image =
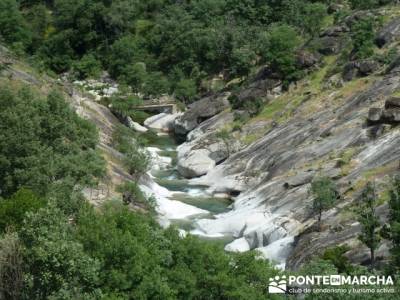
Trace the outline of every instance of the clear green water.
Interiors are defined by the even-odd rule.
[[[153,171],[152,174],[155,178],[155,181],[160,185],[175,193],[171,199],[180,201],[197,207],[210,212],[210,216],[220,213],[228,211],[231,201],[227,199],[216,198],[209,196],[205,193],[206,187],[189,185],[189,181],[181,176],[176,169],[176,149],[177,145],[173,136],[163,135],[164,136],[152,137],[150,146],[163,150],[157,153],[161,156],[172,157],[172,163],[170,168],[162,170]],[[178,221],[174,222],[178,227],[186,230],[193,229],[192,226],[193,220],[186,220],[182,221]]]

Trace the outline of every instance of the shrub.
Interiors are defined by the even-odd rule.
[[[79,61],[74,63],[73,68],[76,74],[76,75],[79,79],[90,78],[97,78],[100,76],[102,68],[101,64],[96,58],[93,54],[87,54],[82,57]]]
[[[45,205],[45,201],[28,189],[22,188],[14,194],[9,198],[0,200],[0,231],[4,232],[6,228],[10,226],[18,230],[22,225],[24,217],[27,212],[34,212]]]
[[[123,162],[127,169],[129,173],[137,179],[149,169],[150,165],[150,157],[147,151],[141,147],[140,143],[136,140],[133,132],[125,126],[121,125],[116,128],[113,135],[113,142],[115,143],[117,150],[124,154]]]

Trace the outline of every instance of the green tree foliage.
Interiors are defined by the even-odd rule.
[[[28,48],[31,53],[35,53],[42,45],[44,43],[49,30],[51,20],[50,15],[45,5],[40,3],[33,6],[30,9],[26,10],[25,17],[31,32],[32,40]]]
[[[374,52],[374,47],[375,29],[374,22],[373,18],[363,18],[353,25],[351,29],[353,46],[353,56],[358,59],[362,59],[370,57]]]
[[[0,38],[6,42],[14,46],[14,47],[18,45],[18,43],[25,48],[30,42],[31,37],[30,32],[27,27],[27,24],[19,10],[19,6],[17,0],[2,0],[0,3]]]
[[[56,299],[88,299],[97,292],[98,276],[100,265],[98,260],[85,253],[82,244],[74,239],[73,228],[68,222],[67,218],[60,210],[53,206],[49,206],[40,210],[35,214],[29,214],[20,233],[20,237],[22,242],[26,248],[25,259],[25,263],[27,268],[25,276],[25,294],[28,299],[47,299],[52,297]]]
[[[96,73],[99,66],[108,69],[112,76],[130,85],[134,91],[154,96],[175,91],[176,95],[187,101],[193,98],[191,94],[199,92],[202,80],[222,74],[225,80],[248,75],[252,69],[269,50],[273,51],[269,61],[282,75],[291,79],[296,78],[291,53],[300,33],[313,36],[319,31],[326,13],[326,6],[318,1],[311,2],[303,0],[265,1],[246,0],[190,1],[181,2],[156,0],[150,1],[124,0],[107,1],[97,0],[87,0],[21,1],[23,15],[19,11],[15,0],[4,0],[8,7],[4,11],[4,25],[1,27],[10,43],[23,41],[30,51],[38,56],[45,66],[56,72],[63,72],[74,69],[79,77],[92,76]],[[255,42],[259,39],[259,33],[275,23],[281,23],[281,32],[271,34],[271,49],[259,48]],[[277,61],[276,51],[286,50],[281,61]],[[282,33],[282,39],[273,38]],[[31,38],[22,34],[27,33]]]
[[[23,270],[24,266],[23,263],[22,246],[19,240],[18,235],[14,232],[7,232],[0,240],[0,298],[3,299],[17,300],[21,299],[22,292],[23,286]]]
[[[322,177],[314,180],[311,184],[311,191],[314,197],[313,202],[313,212],[317,215],[318,225],[319,231],[321,228],[321,219],[323,211],[332,207],[335,203],[338,197],[338,193],[334,184],[330,178],[326,177]]]
[[[132,95],[128,95],[128,96],[122,92],[117,94],[112,95],[111,100],[110,98],[111,110],[117,115],[123,117],[131,117],[135,119],[140,118],[141,114],[141,112],[136,109],[139,106],[143,104],[143,102],[139,97]]]
[[[390,210],[389,219],[389,238],[392,243],[391,253],[393,261],[393,268],[397,270],[400,268],[400,177],[398,176],[393,179],[393,186],[389,192],[389,206]]]
[[[26,213],[36,211],[45,205],[45,201],[36,196],[34,193],[29,190],[23,188],[18,191],[8,199],[0,199],[0,232],[4,232],[7,227],[11,227],[17,229],[21,227]]]
[[[140,140],[138,140],[132,131],[128,128],[122,125],[116,128],[113,134],[113,141],[115,145],[117,150],[124,154],[124,163],[129,173],[137,179],[147,171],[150,165],[150,157],[146,150],[141,147]]]
[[[349,260],[346,256],[344,256],[345,253],[351,249],[346,245],[341,245],[339,246],[333,247],[326,249],[321,258],[324,260],[329,261],[337,268],[339,274],[340,273],[348,273],[348,274],[352,272],[353,268]]]
[[[176,85],[175,91],[175,95],[177,98],[185,103],[191,103],[194,98],[196,94],[196,85],[194,81],[190,79],[181,79]]]
[[[379,0],[349,0],[350,4],[353,9],[369,9],[373,8],[379,4]]]
[[[3,198],[11,195],[22,187],[26,187],[41,195],[49,191],[51,185],[67,179],[72,182],[72,187],[78,184],[85,185],[94,183],[96,179],[104,173],[104,163],[95,148],[98,138],[94,125],[78,117],[64,100],[61,94],[57,92],[51,92],[46,99],[39,97],[28,88],[24,87],[16,91],[4,86],[0,86],[0,105],[2,109],[0,113],[0,185]]]
[[[238,299],[242,298],[251,299],[261,299],[266,297],[265,281],[278,272],[270,267],[267,262],[255,260],[253,253],[229,255],[216,246],[203,242],[191,236],[182,239],[174,229],[163,231],[151,219],[133,213],[114,204],[106,207],[100,214],[92,210],[85,210],[78,219],[77,239],[84,245],[85,251],[102,263],[102,270],[100,280],[103,292],[107,295],[114,295],[119,292],[123,298],[157,299]]]
[[[151,210],[155,209],[156,203],[155,203],[153,198],[151,197],[146,197],[142,191],[141,190],[137,183],[128,181],[118,186],[117,191],[123,194],[123,201],[126,205],[130,204],[139,205],[144,205],[147,209]]]
[[[90,78],[96,78],[100,76],[102,68],[101,64],[96,58],[93,54],[86,54],[78,61],[74,63],[73,68],[76,75],[79,79]]]
[[[307,33],[312,37],[314,37],[319,34],[319,33],[321,29],[325,18],[327,14],[327,6],[321,3],[306,3],[303,9],[304,11],[304,18],[302,27],[305,31]]]
[[[270,66],[273,72],[277,72],[279,75],[288,80],[292,80],[296,78],[296,67],[295,52],[300,43],[299,36],[295,29],[293,27],[286,25],[273,25],[268,31],[264,39],[262,53],[264,59]]]
[[[375,189],[374,185],[370,182],[368,182],[361,195],[361,201],[359,209],[357,211],[358,216],[358,220],[361,225],[361,233],[359,236],[359,240],[365,244],[370,250],[370,261],[371,267],[374,267],[375,259],[375,250],[378,248],[381,238],[378,230],[380,226],[379,219],[377,215],[375,210],[377,198]]]

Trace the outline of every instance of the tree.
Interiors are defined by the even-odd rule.
[[[293,27],[286,25],[273,25],[264,38],[264,42],[262,46],[261,53],[266,62],[270,65],[272,71],[277,73],[285,79],[290,81],[296,78],[297,69],[296,67],[295,52],[300,43],[299,36],[295,29]]]
[[[11,44],[22,43],[25,47],[30,44],[31,40],[30,32],[22,15],[19,9],[18,4],[16,0],[2,0],[0,3],[0,37],[7,43]]]
[[[97,259],[92,258],[84,252],[83,245],[74,238],[72,225],[68,223],[67,217],[57,208],[52,205],[41,209],[37,213],[29,213],[20,232],[20,238],[23,244],[26,248],[24,255],[26,266],[25,286],[27,299],[47,299],[51,296],[57,299],[88,299],[90,295],[96,295],[99,275],[100,263]]]
[[[361,201],[359,209],[357,211],[358,216],[358,220],[361,226],[361,232],[358,238],[362,242],[370,249],[370,265],[372,269],[374,267],[375,259],[375,250],[379,247],[380,237],[378,230],[380,226],[379,219],[377,215],[375,210],[377,198],[375,189],[374,185],[369,181],[366,186],[363,190],[361,196]]]
[[[0,232],[4,232],[6,228],[10,226],[15,229],[18,229],[22,226],[24,217],[27,212],[33,212],[37,210],[45,205],[45,201],[37,196],[32,191],[23,188],[19,190],[9,198],[7,199],[0,200]]]
[[[389,202],[388,202],[390,210],[389,217],[389,238],[392,243],[391,252],[393,263],[392,265],[395,270],[398,270],[400,267],[400,176],[396,176],[393,180],[392,187],[389,192]]]
[[[304,17],[302,26],[307,33],[312,37],[314,37],[319,34],[321,28],[325,18],[327,14],[327,6],[321,3],[306,3],[303,8],[304,12]]]
[[[22,187],[28,188],[39,195],[45,195],[53,184],[67,179],[72,182],[72,187],[92,184],[104,174],[104,162],[96,149],[98,135],[95,126],[88,121],[80,118],[69,106],[59,92],[53,91],[45,98],[40,97],[27,87],[11,91],[10,87],[0,86],[0,105],[2,109],[0,113],[0,184],[3,197],[9,197]]]
[[[197,90],[197,89],[196,85],[194,81],[190,79],[181,79],[177,84],[174,91],[176,96],[179,100],[181,100],[186,103],[191,103],[194,98],[196,94]]]
[[[0,240],[0,299],[4,299],[17,300],[21,299],[22,292],[23,286],[23,267],[24,269],[22,250],[22,246],[19,240],[18,235],[14,232],[7,232]]]
[[[75,72],[77,77],[80,79],[91,78],[98,78],[100,75],[102,68],[101,64],[96,58],[93,54],[85,54],[79,61],[74,63],[73,66]]]
[[[351,32],[353,44],[353,56],[358,59],[369,58],[374,52],[374,45],[375,31],[374,21],[372,17],[368,17],[370,18],[365,18],[361,19],[351,27]]]
[[[373,8],[378,5],[379,1],[380,0],[349,0],[350,4],[353,9],[369,9]]]
[[[330,178],[326,177],[318,178],[311,183],[311,191],[314,197],[313,202],[313,212],[317,214],[318,226],[318,230],[321,231],[321,220],[323,211],[332,207],[336,201],[338,197],[338,193],[334,184]]]
[[[133,132],[128,128],[122,125],[117,127],[113,134],[113,141],[115,144],[117,150],[124,154],[124,158],[123,160],[124,164],[127,169],[128,173],[134,176],[137,180],[149,169],[151,159],[150,156],[146,150],[142,148],[142,146],[136,138]]]

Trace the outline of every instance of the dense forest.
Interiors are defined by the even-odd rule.
[[[248,75],[255,66],[268,63],[276,74],[289,82],[301,77],[301,72],[295,62],[295,53],[297,49],[315,36],[329,19],[327,13],[328,5],[336,2],[331,0],[315,1],[300,0],[266,1],[245,0],[169,1],[165,0],[137,1],[129,0],[107,1],[87,0],[65,1],[30,1],[2,0],[0,10],[0,35],[17,52],[30,54],[34,63],[42,70],[51,70],[57,73],[71,71],[78,78],[98,76],[101,70],[106,69],[116,79],[127,84],[135,91],[154,96],[164,93],[172,93],[185,102],[192,101],[198,94],[210,88],[206,83],[212,76],[220,76],[226,80]],[[393,1],[387,0],[351,0],[349,8],[338,11],[333,17],[337,19],[344,18],[354,9],[373,8]]]
[[[156,223],[151,203],[146,213],[131,211],[121,203],[113,200],[98,209],[84,201],[82,188],[95,185],[106,174],[104,159],[97,147],[99,137],[95,126],[77,115],[69,106],[60,91],[54,90],[44,96],[28,86],[8,86],[0,84],[0,299],[273,299],[281,299],[267,293],[268,278],[281,273],[266,260],[257,259],[257,252],[227,253],[219,246],[191,236],[181,237],[175,228],[163,229]],[[349,0],[345,9],[328,14],[330,5],[344,1],[326,0],[317,1],[297,0],[181,0],[0,0],[0,42],[10,48],[16,56],[27,61],[39,71],[54,76],[67,72],[71,79],[98,78],[104,69],[117,81],[145,97],[171,94],[186,104],[211,90],[225,88],[209,84],[212,78],[219,77],[225,82],[248,77],[259,65],[270,65],[271,71],[287,85],[303,77],[305,71],[295,62],[298,49],[315,47],[312,42],[326,22],[343,19],[354,10],[375,8],[395,2],[388,0]],[[300,272],[324,274],[374,274],[378,271],[361,266],[353,266],[343,254],[344,248],[329,249]],[[115,144],[120,152],[126,154],[125,164],[129,167],[129,173],[139,176],[146,171],[148,162],[139,149],[127,141],[132,133],[121,127],[115,134]],[[398,213],[400,205],[400,182],[396,180],[390,192],[391,228],[386,233],[393,241],[392,258],[394,263],[384,273],[397,275],[400,255]],[[364,19],[352,28],[352,49],[348,55],[361,58],[371,55],[373,35],[368,35],[379,20]],[[123,186],[141,195],[136,184]],[[324,185],[315,187],[315,193],[325,193]],[[311,299],[327,299],[320,295]]]

